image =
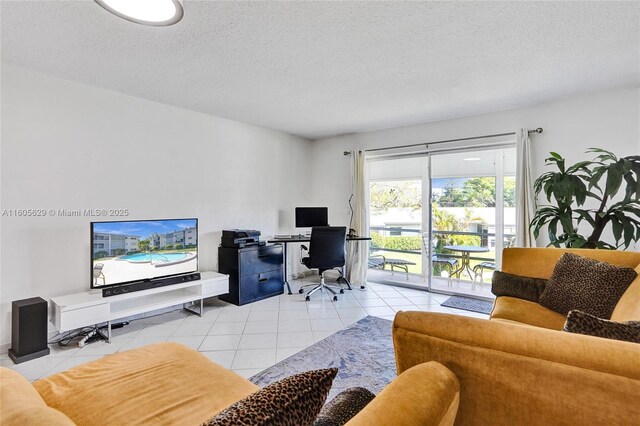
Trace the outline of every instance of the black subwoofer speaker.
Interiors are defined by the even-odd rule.
[[[47,344],[47,302],[38,296],[33,298],[25,299],[12,302],[12,335],[11,342],[12,346],[8,353],[11,359],[17,364],[47,355],[51,352]]]

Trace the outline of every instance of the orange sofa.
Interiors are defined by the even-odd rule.
[[[0,367],[0,424],[4,426],[44,425],[53,426],[88,425],[199,425],[235,402],[258,390],[257,386],[233,372],[214,363],[197,351],[175,343],[161,343],[108,356],[37,381],[32,384],[18,373],[6,367]],[[456,416],[459,399],[459,384],[453,373],[441,365],[433,362],[416,366],[397,378],[349,422],[349,426],[381,425],[394,424],[410,426],[451,426]]]
[[[508,297],[497,297],[490,320],[485,320],[445,314],[418,312],[399,312],[392,327],[398,373],[424,362],[437,361],[453,371],[460,383],[461,393],[456,425],[636,425],[640,417],[640,344],[562,332],[565,317],[536,303]],[[633,267],[640,273],[640,253],[596,250],[566,250],[550,248],[513,248],[504,250],[502,271],[514,274],[542,278],[549,278],[558,259],[566,251],[615,264]],[[630,286],[618,303],[611,318],[615,321],[640,320],[640,275]]]

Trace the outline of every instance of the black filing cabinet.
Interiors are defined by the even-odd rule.
[[[264,246],[253,246],[242,248],[219,247],[219,273],[229,274],[229,294],[219,296],[220,299],[237,305],[242,305],[278,295],[283,293],[283,280],[282,271],[283,253],[281,245],[266,245]]]

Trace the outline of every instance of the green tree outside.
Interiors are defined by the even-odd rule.
[[[389,208],[407,208],[413,210],[418,210],[422,208],[422,196],[421,181],[403,181],[373,182],[370,186],[370,199],[371,213],[378,214],[386,212]]]
[[[471,210],[465,209],[465,218],[458,218],[453,214],[441,209],[438,204],[432,204],[432,215],[435,243],[436,252],[442,252],[444,245],[480,245],[480,237],[471,235],[462,235],[438,234],[437,231],[454,231],[462,232],[467,231],[472,220],[474,219],[471,215]]]
[[[448,183],[443,190],[442,195],[434,197],[434,201],[438,203],[441,207],[495,207],[496,192],[495,189],[495,177],[477,177],[466,179],[461,187],[456,186],[453,180]],[[515,207],[515,177],[504,177],[504,207]]]
[[[138,250],[142,252],[146,252],[150,250],[150,240],[148,239],[144,239],[146,240],[140,240],[138,243]]]
[[[461,187],[456,186],[452,179],[443,189],[443,194],[434,196],[434,202],[441,207],[495,207],[495,200],[496,194],[494,177],[477,177],[466,179]],[[408,208],[414,210],[422,209],[422,193],[421,182],[417,180],[405,181],[373,182],[370,186],[370,203],[372,213],[377,214],[382,213],[391,208]],[[515,177],[505,177],[503,186],[504,207],[515,207]]]

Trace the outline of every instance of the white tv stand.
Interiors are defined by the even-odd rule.
[[[63,332],[107,322],[107,341],[111,341],[111,322],[115,320],[177,305],[182,304],[183,308],[201,316],[203,309],[203,299],[228,293],[229,289],[228,275],[212,272],[202,272],[200,280],[193,281],[108,297],[103,297],[101,292],[90,291],[52,298],[50,305],[50,320],[59,332]],[[200,310],[196,311],[193,307],[197,301]]]

